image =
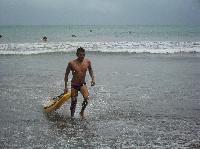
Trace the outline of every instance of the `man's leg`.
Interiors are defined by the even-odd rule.
[[[77,101],[78,91],[73,88],[71,88],[71,108],[70,106],[71,113],[71,117],[74,117],[74,115],[76,107]]]
[[[84,101],[83,101],[81,110],[80,114],[83,119],[84,117],[84,111],[87,105],[88,105],[89,97],[89,93],[86,85],[83,85],[80,90],[81,94],[83,95]]]

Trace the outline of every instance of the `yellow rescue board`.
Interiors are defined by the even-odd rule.
[[[71,92],[67,92],[67,93],[62,94],[52,99],[45,105],[44,106],[44,111],[49,113],[50,112],[54,111],[60,108],[65,102],[69,100],[71,96]]]

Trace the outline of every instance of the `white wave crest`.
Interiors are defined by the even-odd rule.
[[[0,55],[26,55],[39,54],[46,53],[67,52],[71,52],[75,51],[79,47],[84,47],[87,51],[94,52],[115,53],[119,53],[117,52],[124,53],[167,53],[188,52],[193,52],[200,53],[200,41],[196,42],[186,42],[164,41],[150,41],[132,42],[127,41],[123,42],[59,42],[37,43],[6,43],[0,44]]]

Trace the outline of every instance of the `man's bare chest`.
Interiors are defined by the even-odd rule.
[[[88,64],[85,62],[81,62],[83,63],[74,63],[72,66],[72,71],[75,72],[86,72],[88,68]]]

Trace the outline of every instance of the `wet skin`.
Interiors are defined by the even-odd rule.
[[[92,79],[91,83],[91,87],[95,85],[95,80],[93,72],[91,65],[91,63],[89,59],[85,58],[85,52],[80,52],[78,53],[77,54],[77,59],[75,59],[69,62],[67,68],[66,67],[65,80],[64,78],[65,83],[65,87],[64,92],[67,92],[68,90],[67,86],[68,78],[69,73],[72,72],[71,89],[71,102],[72,100],[71,107],[71,116],[73,117],[74,114],[77,101],[78,92],[79,90],[84,99],[83,103],[82,104],[82,108],[80,113],[81,117],[84,117],[84,111],[87,105],[89,98],[89,93],[86,85],[85,84],[85,80],[87,69]],[[78,90],[77,91],[77,86],[80,89]]]

